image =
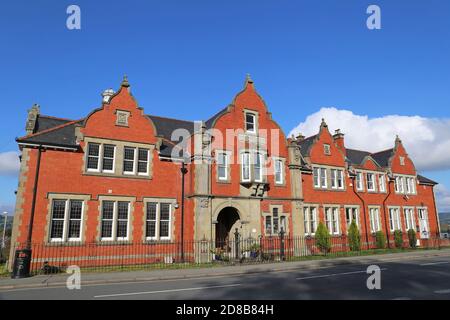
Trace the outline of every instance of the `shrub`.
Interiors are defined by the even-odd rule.
[[[315,234],[316,244],[322,253],[326,253],[330,251],[331,247],[331,241],[329,232],[326,226],[321,221],[318,226]]]
[[[350,225],[348,233],[350,250],[353,251],[359,251],[361,248],[361,237],[357,226],[355,221],[352,221],[352,223]]]
[[[417,244],[417,238],[416,231],[412,229],[409,229],[408,232],[408,236],[409,244],[411,248],[416,248]]]
[[[384,249],[386,246],[386,242],[385,233],[384,235],[383,231],[379,231],[375,233],[376,239],[376,245],[378,249]]]
[[[394,233],[394,238],[395,246],[398,248],[402,248],[403,246],[403,238],[402,231],[400,230],[395,230]]]

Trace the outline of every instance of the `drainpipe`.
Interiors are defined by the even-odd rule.
[[[357,197],[361,200],[363,206],[363,210],[365,229],[365,235],[367,247],[368,250],[369,248],[369,242],[367,224],[366,209],[365,202],[361,196],[356,192],[355,186],[356,180],[356,176],[352,178],[353,182],[352,183],[353,187],[353,191]]]
[[[183,159],[182,163],[181,172],[182,176],[181,205],[181,261],[184,262],[184,217],[185,197],[185,176],[188,171],[185,167],[185,160]]]
[[[41,157],[42,149],[42,145],[38,146],[38,151],[36,169],[34,182],[33,191],[32,204],[31,209],[31,213],[29,221],[27,237],[27,242],[26,247],[27,249],[31,249],[32,234],[34,221],[35,211],[37,192],[38,183],[40,168]]]
[[[384,200],[383,201],[383,212],[384,216],[386,233],[387,243],[388,249],[390,249],[390,229],[388,223],[388,219],[386,211],[386,203],[391,194],[391,181],[388,175],[388,193]]]

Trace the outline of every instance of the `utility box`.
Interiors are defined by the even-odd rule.
[[[15,256],[11,278],[16,279],[25,278],[30,276],[31,254],[31,249],[24,249],[20,250],[16,250],[15,255]]]

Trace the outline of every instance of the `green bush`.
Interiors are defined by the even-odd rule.
[[[359,251],[361,248],[361,238],[357,225],[355,221],[352,221],[349,228],[348,234],[350,250],[353,251]]]
[[[395,230],[394,233],[394,238],[395,246],[398,248],[402,248],[403,246],[403,238],[402,231],[400,230]]]
[[[409,229],[408,232],[408,236],[409,244],[411,248],[416,248],[417,244],[417,238],[416,231],[412,229]]]
[[[322,253],[326,253],[330,251],[331,247],[331,240],[329,232],[326,226],[321,221],[318,226],[315,234],[316,244]]]
[[[384,233],[382,232],[384,231],[379,231],[375,233],[376,239],[376,245],[378,249],[384,249],[386,246],[386,238]]]

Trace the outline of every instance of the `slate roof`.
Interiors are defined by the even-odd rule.
[[[361,164],[365,157],[369,156],[372,154],[370,152],[352,149],[346,149],[346,151],[347,161],[351,164]]]
[[[75,126],[84,120],[69,121],[65,121],[62,124],[49,128],[50,123],[55,123],[59,121],[46,121],[41,118],[41,125],[40,129],[44,127],[48,129],[37,131],[39,132],[23,137],[17,139],[18,142],[25,143],[37,144],[52,145],[62,147],[79,148],[76,142],[75,131]]]
[[[206,128],[208,129],[212,128],[212,126],[217,119],[224,113],[227,111],[228,107],[225,107],[205,122]]]
[[[163,117],[156,116],[152,115],[147,115],[148,118],[152,120],[156,128],[158,135],[163,137],[168,140],[172,141],[172,133],[177,129],[186,129],[190,134],[194,134],[194,122]],[[178,142],[177,140],[173,142]]]
[[[426,184],[437,185],[438,183],[421,175],[417,175],[417,177],[419,181],[419,183]]]
[[[37,118],[34,133],[35,133],[53,128],[72,121],[73,120],[58,118],[42,115],[38,115]]]
[[[317,137],[317,135],[313,135],[304,139],[297,144],[299,144],[302,156],[309,156],[309,149],[313,143],[315,138]]]
[[[388,167],[389,165],[389,160],[392,156],[394,152],[394,149],[390,149],[386,150],[371,154],[372,157],[380,166],[384,167]]]

